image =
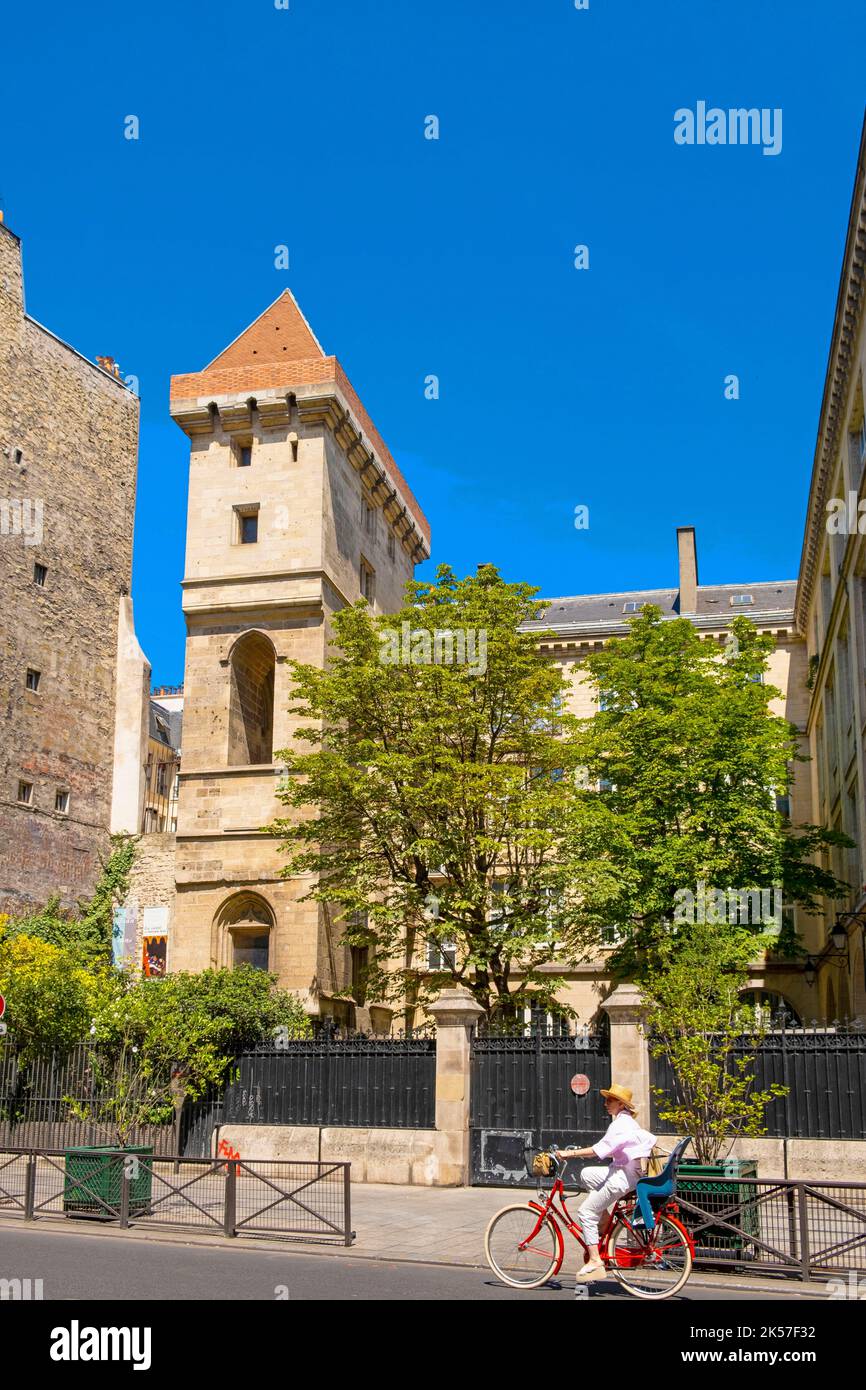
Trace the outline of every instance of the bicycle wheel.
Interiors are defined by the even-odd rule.
[[[525,1204],[502,1208],[491,1220],[485,1233],[485,1254],[491,1269],[503,1282],[513,1287],[526,1289],[541,1287],[560,1268],[563,1252],[563,1239],[558,1225],[548,1216],[542,1218],[541,1213]]]
[[[637,1297],[647,1299],[665,1299],[678,1292],[688,1279],[692,1268],[691,1250],[683,1228],[672,1217],[660,1216],[650,1236],[640,1228],[634,1232],[623,1224],[618,1224],[614,1232],[609,1251],[608,1267],[625,1289]]]

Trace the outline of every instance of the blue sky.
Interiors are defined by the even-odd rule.
[[[87,355],[110,354],[140,379],[142,413],[134,583],[136,625],[158,683],[183,679],[182,579],[188,442],[167,416],[169,375],[201,368],[288,285],[327,351],[338,356],[431,519],[434,557],[465,573],[484,560],[555,595],[675,584],[675,526],[697,526],[701,583],[794,577],[863,110],[866,9],[861,3],[733,0],[724,5],[597,0],[578,12],[571,0],[368,0],[291,0],[287,11],[266,0],[195,0],[81,8],[53,2],[7,15],[0,181],[7,224],[23,237],[28,311]],[[676,146],[673,112],[702,100],[713,106],[782,108],[783,149],[775,158],[752,146]],[[574,245],[589,245],[590,270],[574,269]],[[290,272],[274,269],[276,245],[289,246]],[[124,139],[124,117],[139,116],[140,140]],[[440,377],[440,400],[424,399],[427,374]],[[590,506],[589,530],[574,529],[576,505]],[[740,400],[724,399],[724,378],[739,376]],[[424,117],[439,117],[440,140],[424,139]]]

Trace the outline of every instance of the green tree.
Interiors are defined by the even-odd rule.
[[[574,743],[579,761],[602,789],[597,793],[616,827],[608,851],[619,872],[617,897],[585,902],[586,913],[601,927],[620,926],[626,937],[614,961],[626,973],[640,972],[644,954],[676,912],[678,891],[695,890],[700,881],[724,890],[781,887],[784,903],[818,911],[822,896],[843,896],[847,887],[813,859],[832,846],[851,843],[844,835],[813,825],[790,825],[777,808],[776,799],[789,793],[794,764],[802,760],[795,727],[769,710],[770,701],[781,693],[762,680],[773,643],[744,618],[734,619],[732,638],[724,651],[701,636],[686,619],[664,620],[658,609],[648,605],[630,624],[630,633],[587,657],[584,676],[600,700],[600,712],[583,723]],[[786,953],[798,949],[789,932],[775,946]]]
[[[335,615],[336,652],[326,669],[292,663],[297,700],[291,712],[306,722],[297,736],[313,750],[282,752],[288,775],[278,794],[290,813],[272,826],[290,856],[285,876],[309,873],[318,877],[308,896],[337,911],[347,943],[368,949],[366,989],[371,996],[411,1006],[457,981],[470,989],[485,1011],[509,1012],[529,1001],[551,1007],[564,970],[585,958],[590,941],[580,910],[580,895],[590,883],[596,903],[612,891],[605,851],[608,816],[603,803],[576,788],[571,716],[559,712],[567,688],[559,667],[539,653],[539,632],[523,632],[520,625],[540,615],[535,588],[506,583],[489,564],[461,581],[444,565],[433,583],[410,582],[402,610],[376,618],[362,601]],[[441,968],[426,973],[428,948]]]
[[[85,971],[68,951],[48,941],[18,933],[3,932],[0,936],[0,992],[6,1000],[6,1019],[22,1065],[33,1058],[50,1055],[54,1051],[64,1051],[85,1036],[90,1020],[92,986]]]
[[[667,1057],[674,1077],[673,1095],[654,1087],[660,1118],[673,1124],[677,1133],[691,1135],[697,1161],[713,1164],[735,1139],[765,1134],[765,1106],[788,1090],[775,1082],[766,1090],[754,1090],[754,1060],[765,1030],[754,1009],[744,1005],[740,995],[748,979],[750,962],[754,957],[756,941],[753,931],[698,922],[659,936],[651,951],[642,992],[648,1004],[646,1023],[653,1055]]]

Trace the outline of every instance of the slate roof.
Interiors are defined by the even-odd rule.
[[[567,625],[620,626],[628,619],[625,603],[651,604],[660,608],[664,616],[679,617],[679,590],[673,589],[639,591],[551,598],[538,621],[525,624],[526,628],[556,628]],[[735,616],[744,615],[753,619],[772,616],[792,620],[796,586],[796,580],[770,582],[699,586],[697,593],[697,617],[705,622],[716,618],[720,626],[725,625]],[[751,605],[731,606],[730,596],[750,593],[755,601]]]
[[[150,737],[177,751],[181,749],[181,740],[183,716],[183,709],[170,711],[151,699],[149,709],[149,731]]]

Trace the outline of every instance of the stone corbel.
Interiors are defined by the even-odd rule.
[[[298,397],[297,402],[298,417],[305,423],[324,423],[333,431],[342,419],[342,413],[334,395],[327,395],[311,397]]]
[[[280,397],[276,398],[259,398],[256,403],[260,421],[263,430],[271,430],[290,426],[291,420],[291,406],[287,397]]]
[[[220,420],[223,430],[229,434],[245,432],[249,433],[252,429],[252,410],[250,400],[241,403],[219,405]]]

